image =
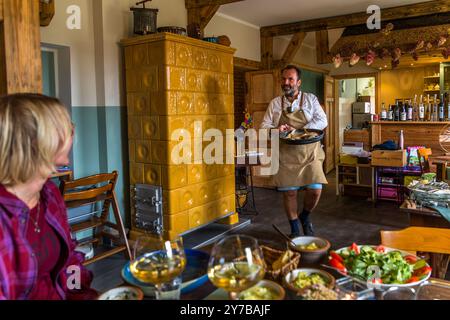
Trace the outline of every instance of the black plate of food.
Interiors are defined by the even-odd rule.
[[[280,139],[284,141],[285,143],[289,144],[298,145],[302,145],[314,143],[322,140],[324,135],[324,131],[315,129],[298,129],[294,130],[280,133]]]

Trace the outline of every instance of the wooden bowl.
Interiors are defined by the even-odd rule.
[[[298,294],[302,294],[305,290],[309,288],[310,287],[299,288],[295,286],[292,284],[293,280],[297,278],[298,273],[303,272],[309,275],[314,273],[318,273],[319,274],[324,278],[326,282],[325,286],[331,289],[335,288],[336,281],[334,277],[329,273],[325,271],[320,269],[306,268],[299,268],[301,269],[296,269],[290,272],[284,276],[283,282],[286,287],[290,290]]]
[[[314,266],[322,263],[326,263],[328,252],[331,246],[330,242],[327,240],[319,237],[309,236],[302,236],[291,239],[297,246],[295,246],[289,243],[289,247],[292,251],[297,252],[301,254],[300,262],[300,266]],[[300,245],[307,245],[313,242],[316,243],[319,248],[314,250],[307,250],[296,247]]]

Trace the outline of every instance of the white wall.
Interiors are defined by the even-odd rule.
[[[225,35],[229,37],[231,41],[231,47],[237,49],[235,56],[238,57],[253,60],[260,61],[261,57],[260,52],[260,31],[259,27],[250,24],[227,16],[221,13],[217,13],[211,20],[205,29],[204,33],[204,37]]]
[[[72,105],[77,106],[96,106],[96,100],[95,60],[93,20],[92,17],[92,0],[58,0],[55,6],[55,15],[49,27],[41,27],[41,41],[45,43],[68,46],[71,48]],[[71,5],[78,5],[81,9],[81,30],[69,30],[66,26],[66,21],[69,16],[66,12],[67,7]]]

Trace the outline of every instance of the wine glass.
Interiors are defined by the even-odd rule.
[[[130,270],[133,276],[140,281],[149,284],[154,285],[156,289],[155,294],[157,300],[170,299],[179,299],[179,292],[181,281],[177,281],[184,270],[186,263],[186,258],[181,237],[173,240],[165,240],[156,238],[149,236],[141,236],[136,241],[134,247],[134,258],[130,266]],[[178,292],[174,297],[173,292]],[[172,291],[172,295],[166,291]]]
[[[215,244],[212,250],[208,266],[208,276],[211,281],[216,287],[221,288],[228,292],[231,299],[237,299],[238,294],[242,291],[247,289],[255,285],[264,277],[265,271],[265,264],[262,252],[256,239],[250,236],[238,235],[233,235],[224,238]]]

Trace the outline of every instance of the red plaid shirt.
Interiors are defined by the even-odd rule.
[[[20,200],[0,195],[0,300],[20,300],[27,299],[37,279],[38,271],[37,260],[26,238],[26,227],[29,216],[29,208]],[[82,253],[74,251],[76,243],[71,237],[64,200],[55,184],[48,180],[41,191],[41,201],[45,201],[45,216],[48,223],[62,239],[60,257],[54,272],[54,285],[61,298],[71,300],[94,299],[97,295],[96,291],[90,288],[93,274],[81,265],[84,258]],[[73,278],[76,273],[72,270],[79,268],[81,289],[69,289],[68,284],[73,284]],[[0,188],[4,191],[5,187],[0,184]]]

